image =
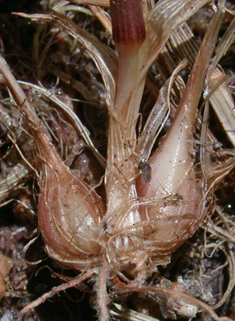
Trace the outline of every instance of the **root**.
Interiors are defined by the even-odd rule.
[[[93,269],[89,271],[68,282],[61,285],[52,289],[52,290],[44,294],[34,301],[29,304],[20,311],[19,317],[20,317],[29,312],[29,311],[43,303],[44,301],[48,299],[54,295],[60,293],[58,292],[63,291],[72,287],[74,287],[78,285],[82,282],[86,280],[92,276],[93,274],[97,273],[97,269]]]
[[[108,264],[109,263],[105,262],[100,272],[100,274],[97,283],[98,290],[97,293],[98,306],[100,314],[100,321],[108,321],[109,319],[109,314],[107,306],[108,297],[107,294],[107,290],[106,285],[107,287],[108,271]]]

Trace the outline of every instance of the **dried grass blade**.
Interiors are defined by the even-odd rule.
[[[98,6],[109,7],[110,5],[110,1],[108,0],[70,0],[70,2],[78,5],[82,4],[85,5],[93,5]]]
[[[178,28],[181,24],[185,22],[193,15],[203,6],[210,1],[206,0],[201,0],[197,1],[191,0],[163,0],[159,1],[153,9],[148,18],[149,27],[154,28],[156,33],[155,39],[168,38],[170,34]]]
[[[217,67],[213,73],[209,81],[209,85],[212,90],[215,85],[222,80],[222,84],[214,91],[210,98],[210,102],[221,124],[224,129],[227,136],[234,147],[235,147],[235,130],[234,132],[235,116],[234,101],[223,74]]]
[[[187,23],[183,23],[171,36],[162,50],[160,54],[158,59],[157,64],[159,71],[164,79],[166,79],[167,75],[172,73],[175,69],[178,61],[184,59],[188,59],[188,67],[192,68],[196,56],[199,49],[199,45]]]
[[[219,44],[216,49],[216,54],[214,58],[213,59],[211,70],[213,73],[213,71],[216,67],[219,61],[227,52],[230,47],[235,41],[235,18],[234,18],[225,32]]]
[[[65,2],[65,4],[61,4],[60,6],[60,3],[52,8],[52,9],[59,13],[63,13],[67,11],[74,11],[81,12],[87,15],[92,15],[91,11],[88,9],[87,8],[75,5],[71,5],[67,4],[69,2]]]
[[[15,101],[19,106],[23,107],[26,112],[28,117],[32,123],[32,126],[36,128],[40,126],[40,122],[37,117],[36,112],[32,109],[31,108],[22,89],[16,81],[13,75],[10,70],[10,69],[5,60],[1,55],[0,58],[0,74],[1,72],[4,78],[4,83],[6,84],[10,91]]]
[[[112,35],[112,29],[111,22],[104,10],[102,10],[99,6],[93,5],[89,5],[90,10],[92,11],[94,15],[98,18],[109,34],[110,35]]]
[[[163,0],[158,2],[151,12],[146,22],[147,33],[148,37],[146,40],[146,47],[150,47],[150,51],[148,57],[141,74],[140,78],[145,74],[150,66],[154,61],[163,47],[166,43],[169,38],[181,24],[185,22],[195,13],[202,7],[207,3],[211,1],[207,0],[201,0],[197,1],[193,0],[173,0]]]
[[[93,35],[87,32],[83,29],[78,27],[72,20],[65,16],[56,12],[53,11],[49,14],[35,14],[13,13],[22,17],[29,18],[34,21],[41,22],[50,23],[67,33],[74,38],[85,47],[88,51],[92,59],[96,65],[103,79],[106,90],[106,100],[108,108],[112,108],[114,100],[115,94],[116,83],[117,73],[117,59],[116,55],[111,48],[103,44]]]
[[[88,131],[82,123],[76,114],[64,103],[56,96],[47,90],[42,87],[38,86],[34,84],[23,81],[18,81],[19,84],[28,86],[32,88],[41,93],[60,108],[69,120],[69,121],[77,132],[83,139],[87,145],[93,152],[95,156],[99,162],[103,167],[105,167],[106,161],[103,156],[102,156],[94,145],[89,135]]]
[[[234,128],[235,117],[234,110],[234,103],[229,89],[227,85],[222,71],[211,66],[210,70],[214,69],[211,79],[209,80],[209,84],[210,90],[207,89],[207,93],[211,90],[214,91],[213,94],[208,93],[210,95],[209,100],[219,119],[229,139],[233,145],[235,144],[234,139],[235,139]],[[182,25],[184,26],[180,26],[178,30],[170,37],[170,41],[166,43],[166,47],[161,51],[161,62],[158,66],[164,79],[169,71],[171,74],[176,66],[176,61],[171,59],[171,56],[175,54],[181,58],[186,57],[189,61],[189,65],[191,65],[195,59],[196,54],[198,50],[198,45],[190,29],[187,24]],[[210,130],[207,128],[207,135],[211,136]],[[217,54],[213,60],[212,64],[215,65],[215,61]],[[215,52],[219,52],[217,47]],[[214,90],[214,87],[217,86],[218,88]],[[219,86],[219,81],[222,83]]]

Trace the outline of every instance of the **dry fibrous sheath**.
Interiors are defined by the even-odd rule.
[[[79,178],[64,164],[52,143],[50,136],[21,88],[13,76],[3,58],[0,58],[0,70],[10,91],[26,122],[25,126],[35,140],[37,151],[39,177],[38,224],[48,255],[61,264],[83,273],[81,277],[59,287],[59,291],[78,284],[95,274],[98,306],[101,321],[109,320],[107,284],[112,285],[114,290],[137,291],[144,285],[147,278],[157,271],[159,265],[167,265],[171,260],[172,253],[181,246],[183,242],[193,235],[205,218],[204,177],[197,175],[194,140],[196,116],[205,78],[216,41],[220,25],[223,18],[223,1],[219,1],[218,7],[205,35],[170,128],[156,150],[143,151],[145,156],[139,154],[138,138],[141,142],[149,139],[147,130],[137,135],[137,125],[147,72],[146,66],[150,67],[155,57],[151,50],[154,39],[158,42],[156,52],[168,41],[161,34],[148,36],[154,22],[143,16],[142,1],[132,0],[110,0],[114,42],[118,53],[118,77],[113,80],[115,84],[115,94],[110,94],[108,139],[107,150],[107,160],[104,178],[105,199],[100,196],[97,191]],[[166,293],[179,303],[191,308],[180,309],[183,316],[194,317],[201,302],[191,300],[189,296],[173,290],[157,288],[156,292]],[[64,23],[62,16],[54,12],[53,15],[30,16],[34,20],[51,21],[58,26]],[[54,294],[57,290],[53,290],[24,309],[22,314]],[[163,1],[159,1],[151,18],[161,14],[161,5]],[[83,43],[89,51],[92,44],[92,38]],[[177,11],[185,5],[183,0],[175,4]],[[153,141],[159,126],[153,125]],[[100,56],[94,61],[101,70]],[[147,123],[155,123],[149,119]],[[167,19],[167,13],[162,19]],[[152,287],[149,292],[154,292]]]

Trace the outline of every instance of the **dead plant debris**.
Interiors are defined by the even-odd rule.
[[[66,0],[16,1],[1,2],[0,27],[0,290],[0,320],[51,320],[136,320],[160,321],[174,319],[216,321],[235,320],[235,215],[234,189],[235,143],[234,73],[235,8],[233,1],[185,0]]]

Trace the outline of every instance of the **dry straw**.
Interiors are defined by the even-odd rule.
[[[117,50],[118,58],[115,52],[92,35],[80,28],[65,15],[55,11],[45,14],[16,14],[40,23],[48,23],[70,35],[84,46],[96,65],[102,77],[106,91],[106,102],[109,112],[109,121],[107,151],[107,161],[104,160],[87,136],[87,132],[79,120],[73,121],[73,125],[78,130],[95,154],[97,159],[105,168],[104,184],[105,192],[105,199],[98,195],[97,191],[72,173],[61,159],[51,141],[50,136],[2,57],[0,59],[0,70],[4,79],[3,83],[8,89],[26,122],[25,128],[32,136],[36,144],[37,151],[36,156],[39,174],[38,181],[40,192],[38,202],[38,227],[44,241],[47,254],[56,261],[81,273],[77,278],[54,289],[22,309],[21,316],[59,291],[75,286],[94,276],[96,280],[97,304],[100,321],[109,320],[109,295],[108,286],[115,293],[141,292],[147,294],[154,293],[156,302],[161,302],[160,297],[171,303],[169,315],[193,318],[201,308],[207,310],[214,320],[221,320],[209,306],[185,293],[185,289],[177,285],[172,289],[161,287],[147,287],[145,283],[148,277],[157,271],[159,265],[166,265],[171,262],[172,253],[197,231],[198,227],[203,223],[210,209],[207,202],[215,188],[234,168],[233,160],[219,167],[216,177],[210,174],[205,165],[207,157],[205,150],[201,149],[201,165],[195,155],[195,139],[196,125],[201,127],[201,143],[206,145],[209,136],[202,123],[203,115],[199,115],[200,98],[204,91],[205,106],[209,100],[226,130],[232,127],[229,115],[232,103],[226,84],[223,79],[219,82],[222,73],[216,69],[219,58],[218,54],[210,65],[225,11],[225,0],[218,1],[215,11],[197,53],[188,79],[175,112],[171,102],[172,88],[178,73],[188,63],[184,60],[177,66],[173,66],[172,74],[162,87],[155,105],[150,113],[141,133],[137,137],[137,124],[148,70],[154,62],[167,47],[167,41],[177,39],[183,24],[210,1],[180,0],[161,0],[152,6],[139,0],[110,0],[113,39]],[[169,129],[156,150],[152,148],[170,112],[176,114]],[[72,4],[109,7],[109,3],[105,1],[76,1]],[[220,46],[225,46],[227,51],[235,27],[231,24],[231,30],[225,34]],[[226,111],[222,111],[218,102],[221,97],[228,97]],[[65,2],[63,10],[57,6],[59,12],[75,9]],[[60,106],[72,119],[77,117],[60,104]],[[233,132],[227,136],[234,143]],[[97,12],[93,7],[94,13],[104,13],[100,7]],[[106,19],[104,15],[99,15],[99,20]]]

